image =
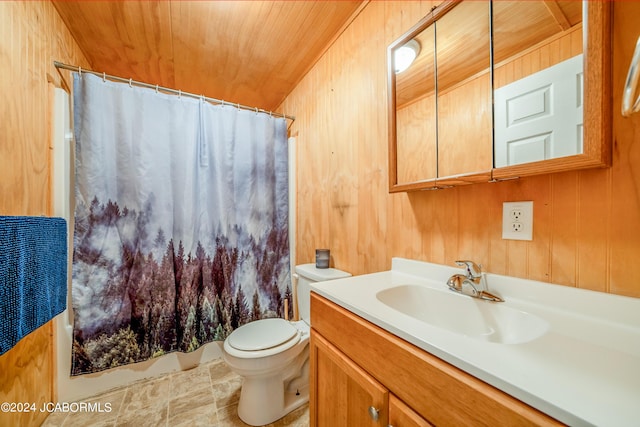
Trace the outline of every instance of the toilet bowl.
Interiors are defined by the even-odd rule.
[[[309,350],[310,322],[309,316],[310,294],[310,283],[347,277],[351,274],[335,269],[317,269],[313,263],[295,267],[298,279],[297,290],[298,306],[301,320],[292,322],[278,318],[262,319],[245,324],[231,333],[223,343],[223,358],[233,372],[241,376],[243,380],[238,408],[238,415],[245,423],[255,426],[266,425],[284,416],[307,402],[309,397]]]

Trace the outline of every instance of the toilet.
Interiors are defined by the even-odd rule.
[[[300,321],[289,321],[279,318],[262,319],[245,324],[231,333],[223,343],[223,358],[233,372],[241,376],[243,380],[238,407],[238,415],[245,423],[255,426],[265,425],[279,419],[308,401],[309,395],[309,347],[310,325],[310,283],[348,277],[351,274],[333,268],[319,269],[313,264],[296,265],[298,310],[300,317]]]

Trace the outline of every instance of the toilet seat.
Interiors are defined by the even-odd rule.
[[[269,318],[248,323],[235,330],[229,337],[229,343],[234,349],[245,351],[254,351],[263,350],[277,346],[289,340],[297,333],[297,329],[289,322],[280,318]]]
[[[225,350],[232,356],[247,359],[265,357],[280,353],[285,351],[297,344],[301,338],[301,331],[289,322],[280,318],[270,318],[254,321],[246,324],[233,331],[226,339],[224,345]]]

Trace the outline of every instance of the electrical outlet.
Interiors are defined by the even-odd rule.
[[[522,209],[518,207],[519,208],[512,209],[509,211],[509,215],[512,221],[515,222],[519,221],[522,218],[523,214]]]
[[[531,241],[533,236],[533,201],[524,201],[522,202],[503,202],[503,217],[502,238],[512,240],[526,240]]]

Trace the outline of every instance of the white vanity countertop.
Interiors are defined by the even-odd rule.
[[[369,321],[559,420],[571,426],[640,426],[640,299],[620,296],[492,274],[486,275],[489,290],[501,296],[506,302],[498,303],[477,300],[479,304],[500,304],[535,315],[547,321],[550,327],[545,334],[531,341],[517,344],[506,344],[484,341],[437,327],[395,310],[379,300],[376,295],[379,291],[401,285],[419,285],[450,293],[445,282],[453,274],[462,272],[457,268],[394,257],[390,271],[312,284],[312,290]]]

